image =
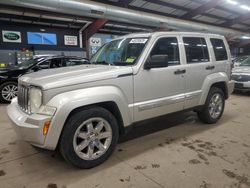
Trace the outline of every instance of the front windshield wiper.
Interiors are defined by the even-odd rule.
[[[117,62],[109,63],[105,61],[98,61],[96,62],[92,62],[92,64],[96,64],[107,65],[123,66],[126,66],[131,65],[131,64],[123,62]]]
[[[96,64],[107,65],[113,65],[105,61],[95,61],[97,62],[93,62],[92,64]]]
[[[114,65],[121,66],[126,66],[133,65],[131,63],[121,62],[113,62]]]

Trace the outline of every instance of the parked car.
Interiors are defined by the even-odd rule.
[[[250,60],[250,56],[241,56],[237,58],[233,61],[234,67],[236,67],[240,66],[240,64],[244,62],[246,59],[246,62],[249,58]]]
[[[119,136],[125,133],[127,128],[138,122],[175,112],[186,110],[195,110],[202,121],[209,124],[217,122],[223,114],[225,102],[233,90],[234,82],[230,81],[231,73],[231,60],[229,47],[224,37],[219,35],[195,33],[171,32],[158,32],[143,34],[131,34],[114,40],[104,45],[91,59],[91,65],[84,65],[68,69],[64,68],[39,72],[26,75],[19,78],[19,91],[18,98],[13,99],[11,104],[7,108],[7,113],[18,133],[22,135],[23,139],[35,146],[52,150],[58,148],[66,161],[80,168],[89,168],[99,165],[109,157],[116,147]]]
[[[235,90],[238,91],[250,91],[250,55],[248,58],[241,62],[239,66],[234,68],[232,74],[232,78],[235,82]]]
[[[38,71],[44,69],[57,68],[61,67],[79,65],[88,63],[88,60],[83,58],[73,57],[68,56],[48,55],[39,55],[35,56],[29,60],[15,66],[9,67],[4,69],[0,69],[0,102],[9,103],[15,96],[16,98],[18,90],[17,85],[18,77],[19,77],[25,74]]]

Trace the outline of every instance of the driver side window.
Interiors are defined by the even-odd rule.
[[[38,67],[41,69],[48,69],[50,65],[50,61],[52,60],[46,60],[38,64]]]
[[[54,58],[56,59],[52,59],[50,63],[50,68],[59,68],[64,66],[61,58]]]
[[[176,37],[170,37],[166,38],[162,38],[157,41],[150,54],[150,58],[151,57],[154,55],[167,55],[168,57],[168,66],[178,65],[180,64],[179,49],[178,45],[178,41]]]

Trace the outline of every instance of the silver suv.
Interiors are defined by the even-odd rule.
[[[143,34],[131,34],[114,40],[104,45],[93,57],[89,65],[84,65],[37,72],[19,78],[18,89],[18,95],[7,108],[8,114],[14,126],[21,135],[23,139],[35,146],[52,150],[59,149],[65,160],[80,168],[91,168],[105,161],[114,150],[120,135],[125,133],[127,127],[137,122],[174,112],[182,111],[188,109],[197,111],[199,118],[206,123],[215,123],[219,120],[223,113],[225,102],[233,90],[234,84],[230,79],[231,69],[231,59],[228,45],[224,37],[218,35],[195,33],[171,32],[158,32]]]

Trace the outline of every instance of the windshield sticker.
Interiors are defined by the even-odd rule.
[[[126,63],[133,63],[134,62],[136,58],[134,57],[130,57],[126,59]]]
[[[148,39],[138,38],[136,39],[130,39],[132,40],[128,43],[142,44],[145,44],[146,43]]]

